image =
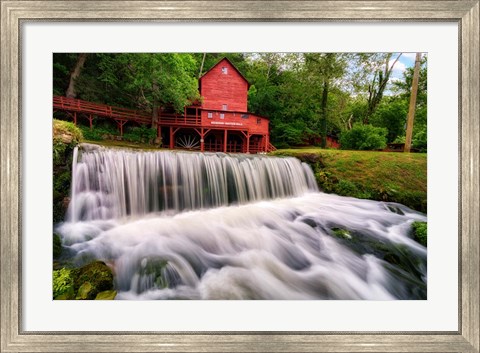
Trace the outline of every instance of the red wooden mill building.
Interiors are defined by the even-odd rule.
[[[163,108],[159,109],[156,115],[158,136],[162,138],[162,146],[172,149],[184,149],[216,152],[239,153],[251,153],[266,152],[276,149],[269,143],[269,119],[247,112],[247,99],[249,84],[247,80],[228,59],[224,58],[203,75],[199,80],[199,89],[202,99],[202,103],[186,106],[182,115]],[[123,134],[123,128],[125,124],[140,124],[152,126],[152,116],[146,112],[142,112],[92,103],[70,98],[55,96],[53,100],[54,111],[60,111],[67,112],[73,119],[75,124],[80,117],[88,119],[91,128],[94,117],[114,119],[118,126],[120,134]]]

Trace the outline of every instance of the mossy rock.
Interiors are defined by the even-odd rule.
[[[173,288],[181,283],[181,279],[178,273],[175,269],[167,260],[161,258],[151,257],[142,259],[140,264],[141,268],[140,273],[141,276],[147,275],[152,277],[155,288]]]
[[[338,238],[347,239],[351,239],[352,237],[349,231],[344,229],[338,228],[332,228],[333,235]]]
[[[109,290],[98,293],[94,300],[114,300],[117,294],[117,291],[115,290]]]
[[[80,287],[78,291],[75,299],[80,300],[93,299],[94,297],[94,289],[90,282],[84,282]]]
[[[413,222],[412,225],[412,231],[414,239],[422,245],[426,247],[427,247],[427,223],[425,222]]]
[[[82,296],[79,289],[85,290],[87,289],[85,287],[82,289],[82,286],[88,282],[91,288],[88,292],[87,299],[94,299],[98,293],[109,290],[113,290],[113,274],[111,270],[104,262],[100,261],[95,261],[91,263],[80,268],[75,270],[76,275],[74,281],[74,287],[77,293],[77,295]]]

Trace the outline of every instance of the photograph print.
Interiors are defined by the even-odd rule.
[[[60,300],[427,300],[427,53],[270,53],[53,53],[53,270],[52,299]]]

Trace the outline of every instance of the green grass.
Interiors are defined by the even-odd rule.
[[[334,150],[315,148],[303,148],[299,149],[285,149],[274,151],[272,155],[283,156],[294,156],[307,163],[312,167],[320,188],[327,192],[336,193],[340,195],[402,203],[412,208],[426,213],[427,207],[427,155],[423,153],[409,153],[387,152]]]
[[[111,148],[123,148],[143,150],[159,150],[163,149],[159,147],[155,147],[154,145],[143,143],[125,141],[107,140],[103,140],[99,141],[95,140],[83,140],[84,143],[89,143]]]

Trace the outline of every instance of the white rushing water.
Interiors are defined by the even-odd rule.
[[[95,259],[102,259],[114,270],[117,299],[372,299],[379,300],[402,299],[426,299],[426,249],[408,236],[414,220],[426,221],[425,215],[413,211],[402,205],[350,198],[316,192],[312,171],[294,158],[253,157],[162,152],[142,153],[101,150],[84,153],[74,167],[74,198],[79,196],[82,202],[71,201],[71,220],[57,226],[67,250],[66,258],[78,266]],[[95,203],[84,203],[82,192],[95,194]],[[156,174],[169,169],[170,179]],[[222,190],[230,196],[217,195],[211,190]],[[174,203],[163,204],[159,193]],[[87,205],[93,205],[97,210],[92,213]],[[169,191],[160,188],[167,184]]]
[[[316,184],[308,165],[300,163],[296,158],[275,158],[206,153],[164,152],[142,152],[126,151],[98,148],[92,151],[80,153],[75,148],[72,176],[72,198],[67,217],[72,221],[116,218],[128,215],[142,215],[147,213],[168,210],[175,212],[187,210],[216,207],[238,203],[283,197],[300,195],[309,190],[317,190]]]

